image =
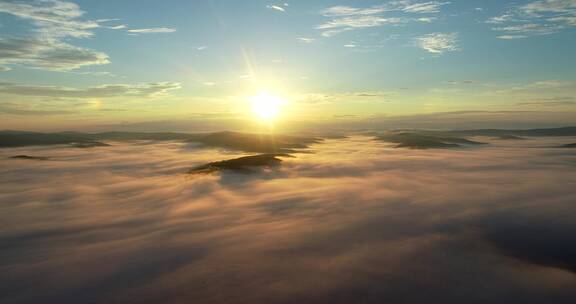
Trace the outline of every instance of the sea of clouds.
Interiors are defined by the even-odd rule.
[[[311,152],[284,159],[282,166],[250,174],[227,172],[208,175],[186,175],[189,168],[209,162],[238,157],[246,154],[173,142],[111,142],[112,146],[85,149],[57,146],[0,149],[0,303],[572,303],[576,302],[576,151],[553,147],[576,141],[572,138],[533,138],[525,140],[490,140],[490,145],[458,149],[408,150],[358,135],[342,139],[331,139],[311,147]],[[20,154],[51,157],[45,161],[8,158]]]

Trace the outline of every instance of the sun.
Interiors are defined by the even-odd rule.
[[[270,95],[266,92],[262,92],[258,95],[250,97],[252,111],[259,119],[267,121],[271,121],[275,119],[280,113],[282,107],[286,102],[282,99],[275,96]]]

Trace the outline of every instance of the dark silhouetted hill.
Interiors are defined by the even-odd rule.
[[[16,156],[12,156],[9,158],[16,159],[33,160],[47,160],[50,158],[46,157],[35,156],[23,155],[14,155]]]
[[[377,136],[376,139],[387,142],[397,143],[397,148],[427,149],[432,148],[453,148],[460,147],[463,145],[474,145],[485,144],[483,143],[470,140],[465,138],[446,136],[439,136],[424,134],[413,132],[400,132],[398,133],[390,133]]]
[[[525,138],[519,136],[511,135],[500,135],[496,136],[491,136],[496,139],[507,140],[525,140]]]
[[[200,166],[194,168],[189,171],[190,174],[197,174],[210,173],[223,170],[228,170],[236,172],[245,173],[253,172],[253,169],[261,167],[271,167],[279,165],[282,161],[279,157],[292,157],[288,154],[260,154],[257,155],[242,157],[234,159],[213,162]]]
[[[561,128],[538,129],[518,130],[492,129],[462,130],[450,130],[446,131],[424,130],[406,130],[392,131],[382,134],[375,134],[376,139],[388,142],[398,143],[397,147],[402,148],[427,149],[430,148],[453,148],[465,145],[479,145],[484,143],[468,139],[467,137],[482,136],[508,140],[521,140],[525,137],[538,136],[576,136],[576,127],[565,127]]]
[[[298,137],[283,135],[257,134],[232,132],[221,132],[217,133],[213,133],[199,139],[191,140],[200,142],[208,146],[221,147],[238,150],[263,153],[293,153],[297,150],[307,148],[310,144],[320,142],[321,140],[317,138]]]
[[[94,141],[85,134],[68,132],[58,133],[44,133],[30,132],[8,131],[0,131],[0,147],[15,147],[39,145],[45,145],[66,144],[88,142]]]
[[[552,128],[536,129],[518,130],[496,129],[487,129],[465,130],[443,131],[439,133],[465,136],[491,136],[495,137],[514,136],[518,137],[519,136],[576,136],[576,127],[563,127],[559,128]]]
[[[70,144],[74,147],[79,148],[88,148],[103,147],[112,146],[109,144],[95,141],[93,142],[81,142]]]

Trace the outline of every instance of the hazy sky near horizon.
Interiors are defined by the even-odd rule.
[[[470,112],[488,122],[496,113],[512,127],[564,125],[576,119],[576,0],[480,1],[423,1],[411,0],[389,1],[234,1],[228,0],[102,1],[0,0],[0,129],[67,129],[140,124],[177,121],[199,129],[241,128],[255,122],[247,99],[264,91],[288,101],[278,119],[280,123],[297,125],[312,121],[340,125],[377,118],[384,122],[391,117],[410,117],[416,122],[424,115],[448,112],[462,123],[470,119]],[[526,117],[533,117],[534,122],[526,123]]]

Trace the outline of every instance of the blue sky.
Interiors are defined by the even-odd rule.
[[[450,111],[573,112],[576,106],[576,59],[576,0],[480,1],[224,1],[220,0],[170,1],[111,1],[1,0],[0,8],[0,114],[6,118],[3,127],[29,120],[36,125],[88,122],[95,124],[150,121],[214,115],[236,119],[247,118],[245,99],[265,90],[290,101],[284,112],[284,120],[313,120],[348,116],[357,119],[378,116],[416,115]]]

